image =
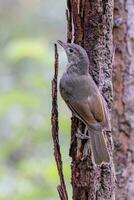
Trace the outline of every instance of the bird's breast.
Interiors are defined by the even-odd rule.
[[[61,77],[59,88],[60,86],[60,92],[63,99],[67,101],[69,99],[72,97],[73,89],[72,85],[71,84],[70,78],[65,74],[63,74],[62,79]]]
[[[62,97],[65,98],[70,98],[68,99],[72,98],[74,100],[81,100],[87,98],[89,98],[87,97],[91,95],[90,94],[91,90],[89,82],[86,76],[78,76],[77,74],[73,73],[72,74],[64,73],[60,81],[60,92]]]

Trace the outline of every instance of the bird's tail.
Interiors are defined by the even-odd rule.
[[[92,130],[92,131],[90,130],[91,143],[91,147],[95,163],[98,165],[101,165],[103,163],[109,163],[110,161],[110,159],[108,151],[106,144],[106,143],[103,133],[96,133],[96,131]]]

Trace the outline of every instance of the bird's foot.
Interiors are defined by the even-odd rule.
[[[76,137],[82,140],[88,140],[89,139],[89,135],[88,137],[87,135],[83,133],[78,129],[77,134],[76,132]]]

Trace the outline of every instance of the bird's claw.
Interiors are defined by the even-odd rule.
[[[78,131],[76,134],[76,137],[82,140],[88,140],[89,138],[90,137],[84,134],[79,130]]]

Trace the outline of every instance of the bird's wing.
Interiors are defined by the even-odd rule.
[[[96,85],[90,76],[85,75],[83,76],[77,77],[79,76],[72,76],[66,77],[68,81],[65,84],[65,80],[64,83],[66,86],[67,87],[64,86],[63,92],[61,92],[63,98],[66,102],[74,114],[84,122],[87,124],[97,123],[98,122],[99,124],[100,122],[103,127],[107,126],[106,121],[106,114],[107,116],[105,105],[102,98],[103,98],[98,89]]]
[[[105,118],[104,113],[103,106],[101,102],[97,96],[93,96],[95,97],[89,97],[85,99],[76,101],[78,100],[68,102],[69,104],[69,106],[74,113],[83,121],[87,124],[93,124],[91,123],[101,122],[99,123],[103,122],[104,118]]]

